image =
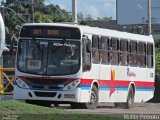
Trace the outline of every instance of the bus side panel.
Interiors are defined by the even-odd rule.
[[[80,102],[89,102],[90,98],[90,95],[92,87],[93,81],[98,81],[99,79],[99,69],[100,65],[98,64],[92,64],[92,67],[90,71],[84,72],[83,73],[81,82],[80,86],[81,90],[81,93]]]
[[[147,71],[147,80],[146,81],[148,82],[148,86],[147,84],[148,88],[146,90],[146,94],[147,94],[145,98],[144,97],[144,101],[148,101],[149,99],[153,98],[154,94],[155,86],[154,87],[155,77],[155,73],[154,69],[150,68],[148,68]]]
[[[110,80],[111,76],[110,72],[111,70],[110,69],[110,65],[102,65],[101,63],[100,73],[99,88],[99,102],[109,102],[109,98],[110,84]]]
[[[87,72],[83,72],[82,75],[80,86],[81,92],[79,100],[79,102],[89,102],[90,98],[91,84],[93,80],[91,77],[91,71],[85,71]]]
[[[110,73],[112,77],[110,79],[110,102],[126,102],[128,91],[129,84],[130,82],[128,81],[127,70],[128,68],[125,66],[111,66],[111,73]]]
[[[146,73],[147,69],[146,68],[134,67],[130,67],[129,71],[128,69],[129,80],[134,82],[135,84],[135,95],[134,99],[135,97],[134,101],[136,102],[140,102],[144,101],[144,97],[145,98],[147,94],[146,95],[145,88],[147,87],[146,84]]]

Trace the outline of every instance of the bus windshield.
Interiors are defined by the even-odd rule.
[[[21,39],[19,42],[17,61],[17,65],[19,70],[23,72],[28,73],[40,75],[48,75],[52,76],[61,75],[66,75],[73,74],[77,73],[80,67],[80,43],[79,41],[59,40],[52,40],[48,41],[44,40],[29,40]]]

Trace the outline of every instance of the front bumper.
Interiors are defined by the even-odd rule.
[[[19,100],[38,100],[51,101],[64,102],[62,101],[71,102],[80,102],[81,89],[80,88],[76,88],[72,90],[51,91],[46,91],[42,90],[44,91],[38,90],[25,89],[19,88],[16,84],[14,87],[14,99]]]

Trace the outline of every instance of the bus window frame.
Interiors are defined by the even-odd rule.
[[[91,52],[92,50],[91,41],[88,37],[84,37],[82,40],[82,54],[83,60],[81,61],[83,61],[82,65],[83,63],[82,67],[83,65],[83,72],[89,71],[90,70],[92,65],[91,62]]]
[[[144,68],[146,67],[146,42],[139,41],[141,42],[138,42],[137,50],[138,60],[137,59],[138,63],[138,66]],[[142,61],[141,62],[141,60],[142,60]]]
[[[99,40],[100,42],[100,37],[97,35],[93,35],[92,38],[92,63],[95,64],[100,64],[100,48],[99,50],[100,46],[99,44],[100,44]]]
[[[128,66],[129,63],[128,57],[129,55],[128,55],[130,53],[128,51],[129,50],[129,41],[127,39],[122,39],[120,40],[120,55],[119,55],[119,59],[120,59],[119,61],[120,61],[120,64],[121,66]],[[124,42],[125,42],[125,46],[124,46]],[[125,50],[123,50],[124,48],[125,47]],[[123,47],[122,46],[123,46]],[[123,49],[122,48],[123,48]],[[123,62],[122,62],[123,61]]]
[[[109,49],[110,56],[109,54],[110,58],[110,64],[113,65],[117,65],[118,67],[119,63],[119,46],[120,42],[119,38],[116,38],[114,37],[110,39],[110,51]],[[112,40],[113,41],[114,40],[115,41],[116,40],[117,41],[115,45],[117,47],[115,48],[114,48]]]
[[[137,67],[137,43],[138,45],[137,40],[130,40],[129,45],[129,65],[132,67]],[[131,43],[135,43],[135,47],[134,48],[136,49],[133,50],[131,45],[133,44]],[[132,55],[133,55],[133,56],[132,57]]]
[[[110,38],[105,36],[101,36],[101,48],[100,46],[101,50],[101,64],[108,65],[110,62],[109,58],[110,50],[109,52],[110,46]],[[103,44],[102,40],[103,42],[104,40],[104,46]],[[106,58],[105,59],[105,57],[106,57]]]
[[[147,60],[147,63],[146,64],[147,68],[153,68],[154,66],[154,44],[152,43],[147,43],[147,45],[146,52],[147,50],[146,54],[147,58],[146,56]],[[151,45],[150,52],[148,50],[148,46]],[[150,64],[150,66],[148,62],[148,61],[150,61],[148,59],[151,59]],[[149,57],[150,58],[148,58],[148,57]]]

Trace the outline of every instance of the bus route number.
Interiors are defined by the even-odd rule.
[[[39,60],[28,60],[28,68],[31,69],[40,69],[41,67],[41,61]]]

